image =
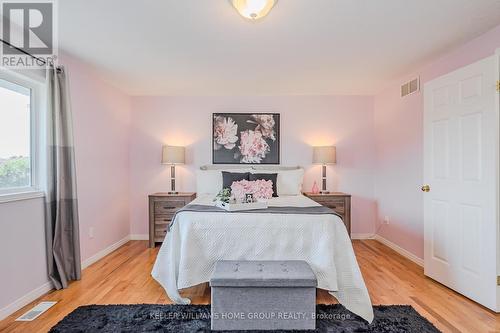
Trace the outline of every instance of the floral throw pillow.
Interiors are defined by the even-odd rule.
[[[254,181],[242,180],[233,182],[231,186],[231,192],[235,199],[240,202],[244,199],[246,194],[253,194],[254,199],[270,199],[273,194],[273,182],[270,180],[256,180]]]

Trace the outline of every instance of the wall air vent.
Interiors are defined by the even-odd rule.
[[[419,78],[416,78],[406,83],[401,86],[401,97],[404,97],[410,95],[419,91],[420,89],[420,82]]]

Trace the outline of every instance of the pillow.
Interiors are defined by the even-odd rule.
[[[207,194],[218,194],[222,187],[222,175],[220,170],[196,170],[196,190],[198,195]]]
[[[249,178],[250,181],[263,180],[272,181],[272,192],[273,190],[272,196],[274,197],[278,197],[277,186],[277,178],[278,174],[276,173],[250,173]]]
[[[199,169],[201,170],[196,170],[196,190],[198,195],[207,194],[215,194],[219,193],[222,188],[223,183],[222,180],[222,171],[226,171],[224,169],[210,170],[203,170]],[[241,170],[241,172],[248,172],[252,169],[249,168]]]
[[[233,182],[231,186],[231,192],[237,201],[241,201],[245,198],[246,194],[253,194],[254,199],[270,199],[273,193],[272,186],[272,181],[268,180],[259,179],[254,181],[242,180]]]
[[[222,189],[226,188],[230,188],[233,183],[233,182],[237,182],[243,180],[249,180],[250,173],[248,172],[240,173],[236,173],[232,172],[222,171]]]
[[[277,180],[277,192],[278,196],[289,195],[300,195],[302,190],[302,186],[304,173],[304,169],[300,168],[295,170],[281,170],[277,171],[278,175]],[[269,174],[276,173],[276,171],[259,170],[258,174],[259,173],[264,173]]]

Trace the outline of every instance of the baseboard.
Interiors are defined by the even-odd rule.
[[[130,240],[149,240],[149,235],[147,234],[131,234],[130,236]]]
[[[52,290],[53,286],[51,282],[48,282],[33,290],[0,310],[0,320],[2,320],[16,311]],[[82,261],[82,270],[106,256],[120,247],[126,243],[131,239],[131,235],[127,235],[126,237],[100,251],[86,260]]]
[[[373,239],[374,239],[374,234],[370,233],[352,233],[351,235],[351,239],[356,240]]]
[[[2,320],[23,307],[40,297],[44,295],[53,289],[53,286],[51,282],[46,282],[46,283],[35,289],[26,294],[20,298],[9,304],[0,310],[0,320]]]
[[[412,253],[402,248],[398,245],[377,234],[374,237],[374,239],[387,246],[406,258],[412,261],[418,265],[422,267],[424,266],[424,260],[418,257]]]
[[[126,243],[131,239],[131,235],[127,235],[127,236],[115,243],[100,251],[99,252],[83,261],[81,265],[83,269],[88,268],[87,267],[101,259],[117,249]]]

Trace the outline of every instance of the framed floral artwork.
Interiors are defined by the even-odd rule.
[[[214,113],[212,131],[213,135],[212,146],[212,160],[213,164],[280,164],[280,114],[274,113]]]

